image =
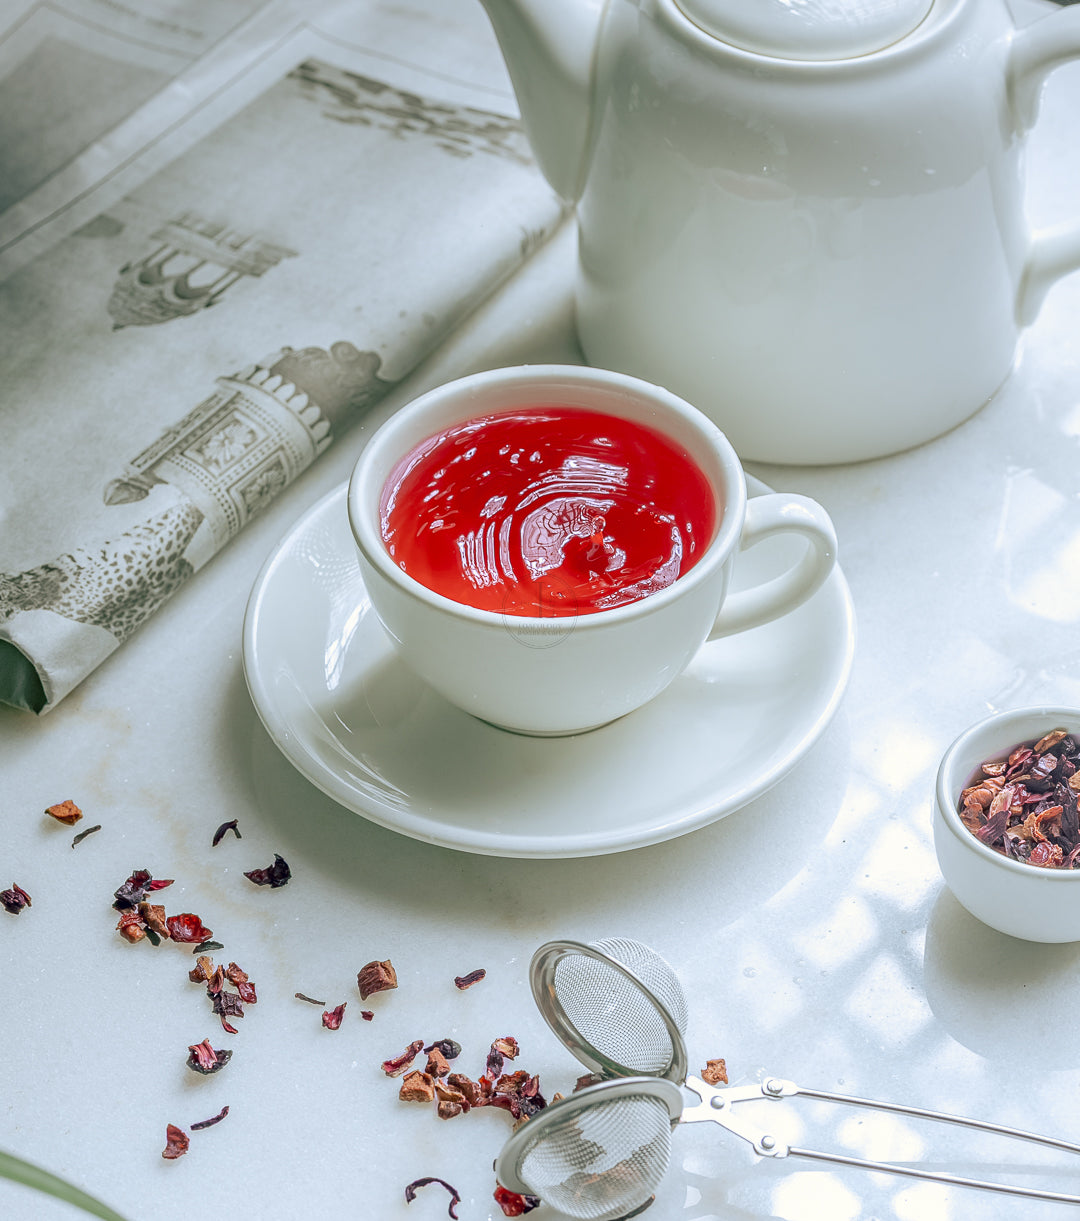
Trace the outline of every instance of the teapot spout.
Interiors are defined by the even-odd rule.
[[[481,0],[498,39],[516,94],[524,126],[540,168],[556,192],[565,200],[576,201],[580,193],[589,136],[592,74],[601,17],[607,0]]]

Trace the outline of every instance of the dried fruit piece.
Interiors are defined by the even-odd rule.
[[[374,1012],[370,1010],[361,1010],[361,1018],[365,1021],[371,1022],[374,1016]]]
[[[407,1073],[402,1080],[399,1092],[399,1100],[407,1101],[432,1102],[436,1096],[432,1079],[427,1073],[416,1070]]]
[[[132,943],[137,943],[147,936],[145,924],[141,916],[136,908],[127,908],[121,911],[120,918],[116,927],[123,937]]]
[[[201,1074],[208,1075],[218,1071],[231,1059],[232,1051],[225,1049],[213,1049],[208,1039],[204,1039],[200,1044],[189,1046],[189,1056],[186,1062],[188,1067]]]
[[[456,1208],[461,1198],[457,1190],[443,1179],[434,1177],[425,1177],[416,1180],[406,1186],[405,1191],[405,1201],[410,1204],[416,1197],[417,1189],[437,1182],[450,1193],[451,1198],[448,1209],[449,1216],[457,1221],[458,1216]]]
[[[708,1059],[705,1069],[700,1072],[701,1079],[713,1086],[729,1083],[725,1058]]]
[[[89,836],[101,830],[102,828],[101,824],[97,824],[86,829],[75,835],[72,841],[72,849],[80,843]]]
[[[343,1017],[347,1002],[343,1002],[332,1010],[323,1012],[322,1017],[322,1025],[326,1028],[332,1030],[336,1030],[340,1027]]]
[[[470,972],[465,975],[454,977],[455,986],[460,990],[464,990],[483,980],[486,976],[486,969],[480,968]]]
[[[232,1034],[238,1033],[237,1029],[231,1025],[227,1019],[233,1017],[243,1018],[244,1014],[241,1000],[237,994],[222,990],[214,991],[208,985],[207,994],[211,998],[213,1012],[220,1018],[223,1029]]]
[[[11,888],[0,893],[0,903],[9,914],[19,915],[23,908],[32,906],[31,896],[17,883],[13,883]]]
[[[166,1159],[175,1159],[187,1153],[189,1145],[189,1138],[183,1130],[170,1123],[167,1127],[167,1144],[161,1155]]]
[[[150,904],[144,901],[139,904],[136,910],[146,928],[164,939],[170,939],[170,931],[167,925],[164,906]]]
[[[72,826],[82,818],[82,810],[70,799],[50,806],[45,810],[45,814],[66,825]]]
[[[272,888],[278,888],[287,884],[291,877],[291,871],[288,865],[280,855],[276,854],[273,862],[270,866],[245,872],[244,876],[257,885],[268,885]]]
[[[423,1046],[423,1040],[416,1040],[400,1055],[384,1061],[381,1066],[386,1075],[392,1077],[398,1077],[408,1069]]]
[[[428,1054],[428,1058],[425,1068],[425,1072],[431,1076],[437,1078],[446,1076],[450,1070],[450,1066],[448,1061],[438,1048],[434,1047]]]
[[[357,983],[362,1001],[375,993],[397,988],[398,984],[396,972],[390,960],[368,962],[357,974]]]
[[[253,1004],[257,1002],[257,996],[254,984],[250,982],[248,975],[234,963],[230,962],[224,973],[225,978],[235,986],[241,999],[244,1003]]]
[[[225,836],[227,832],[232,831],[237,839],[241,839],[242,837],[238,829],[238,819],[232,819],[220,825],[215,832],[212,839],[212,846],[217,846]]]
[[[229,1114],[229,1106],[225,1105],[218,1114],[206,1120],[191,1124],[190,1126],[192,1131],[203,1130],[212,1126],[222,1121]]]

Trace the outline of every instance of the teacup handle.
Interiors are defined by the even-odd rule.
[[[751,588],[731,593],[727,596],[709,635],[709,640],[739,632],[770,621],[794,609],[819,589],[832,570],[836,559],[837,541],[832,521],[822,506],[810,498],[792,493],[776,493],[752,498],[748,502],[739,550],[745,550],[769,537],[791,533],[805,537],[809,544],[804,555],[782,574]]]
[[[1033,125],[1037,116],[1040,95],[1046,76],[1056,68],[1080,56],[1080,7],[1064,7],[1014,32],[1008,58],[1008,86],[1018,123],[1025,129]],[[1032,234],[1028,253],[1020,282],[1017,304],[1017,321],[1025,328],[1033,323],[1051,286],[1064,275],[1080,267],[1080,223],[1066,222]]]

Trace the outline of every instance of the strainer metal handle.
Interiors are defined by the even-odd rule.
[[[921,1108],[801,1087],[789,1081],[773,1077],[752,1085],[714,1087],[691,1075],[684,1084],[699,1096],[699,1102],[683,1110],[680,1122],[713,1122],[750,1143],[760,1156],[775,1158],[794,1156],[926,1180],[948,1185],[982,1189],[1029,1198],[1080,1205],[1080,1196],[957,1176],[945,1173],[788,1145],[760,1126],[749,1123],[733,1113],[732,1106],[743,1101],[775,1100],[800,1096],[942,1122],[1032,1142],[1072,1153],[1080,1153],[1080,1144],[988,1122]]]

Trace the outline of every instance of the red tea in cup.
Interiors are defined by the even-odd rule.
[[[421,442],[398,463],[383,486],[379,525],[387,552],[402,570],[432,591],[459,603],[498,613],[544,617],[597,612],[636,601],[669,586],[700,558],[712,540],[721,510],[709,481],[684,448],[653,428],[613,415],[575,407],[537,405],[479,417],[453,426]]]

